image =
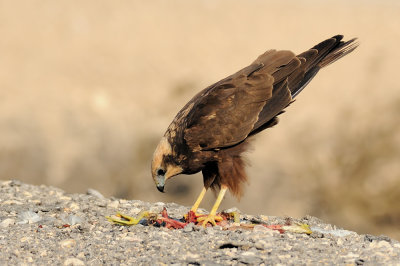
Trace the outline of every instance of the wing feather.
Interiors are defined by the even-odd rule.
[[[184,137],[188,146],[197,149],[206,150],[223,148],[235,145],[243,141],[250,133],[259,119],[259,115],[264,106],[273,95],[273,91],[274,77],[270,74],[277,70],[281,65],[287,65],[296,55],[289,51],[280,51],[270,50],[260,56],[248,67],[206,89],[206,92],[199,95],[188,117],[187,126],[184,133]]]
[[[277,116],[292,102],[294,97],[308,84],[321,68],[335,61],[354,50],[358,45],[354,39],[345,42],[341,41],[343,36],[337,35],[318,44],[306,51],[296,56],[290,51],[284,51],[268,50],[257,58],[253,63],[234,74],[208,87],[196,95],[178,114],[166,132],[170,137],[175,136],[176,144],[184,141],[192,151],[208,150],[226,148],[239,144],[248,137],[274,125],[278,122]]]

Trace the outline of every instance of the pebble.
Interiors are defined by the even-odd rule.
[[[163,210],[163,206],[157,205],[153,206],[151,206],[149,210],[149,212],[154,213],[159,213]]]
[[[65,266],[82,266],[86,264],[81,260],[76,258],[75,258],[69,258],[65,260],[63,264]]]
[[[25,211],[21,213],[20,212],[19,217],[18,215],[20,221],[16,223],[19,224],[23,224],[30,223],[28,224],[36,223],[42,220],[42,217],[38,214],[32,211]]]
[[[190,252],[187,252],[186,255],[187,258],[193,259],[197,259],[201,256],[199,254],[195,254]]]
[[[254,256],[255,254],[256,253],[249,251],[247,251],[240,254],[243,256]]]
[[[66,224],[71,225],[82,224],[84,220],[80,217],[75,215],[70,215],[66,216],[65,214],[63,215],[61,215],[61,219],[65,225]]]
[[[226,213],[230,213],[235,212],[240,214],[241,213],[239,209],[235,207],[230,208],[223,211]]]
[[[63,201],[70,201],[73,199],[71,197],[65,196],[61,196],[59,199]],[[58,194],[57,192],[56,194]]]
[[[5,219],[0,223],[0,227],[3,227],[4,228],[9,226],[15,224],[15,220],[11,218],[7,218]]]
[[[90,195],[100,199],[104,199],[105,197],[98,191],[94,189],[90,188],[89,188],[86,193],[88,195]]]
[[[67,240],[63,240],[60,242],[60,246],[64,248],[70,248],[75,246],[76,244],[76,240],[72,239],[65,239]]]
[[[184,232],[192,232],[194,228],[194,223],[190,223],[186,225],[183,229]]]
[[[73,202],[69,205],[69,209],[72,211],[76,211],[80,209],[80,208],[79,204]]]
[[[265,249],[271,247],[271,244],[266,242],[267,241],[262,240],[258,240],[255,244],[254,246],[258,249]]]
[[[139,243],[143,241],[142,237],[138,236],[138,235],[131,232],[127,232],[129,233],[126,233],[121,236],[121,240],[130,241],[136,242]]]
[[[205,232],[210,235],[212,235],[216,232],[214,232],[214,228],[210,226],[209,226],[205,228]]]
[[[2,202],[2,205],[22,205],[23,203],[19,201],[15,200],[6,200]]]
[[[26,237],[22,237],[20,240],[20,242],[24,243],[22,242],[28,242],[32,240],[32,238],[28,236],[24,236]]]
[[[384,248],[392,250],[393,249],[390,243],[386,241],[382,240],[380,241],[372,241],[369,246],[369,248],[374,249]]]
[[[28,198],[32,197],[32,193],[31,193],[28,191],[23,191],[22,194],[23,195],[26,197],[30,197]]]
[[[108,206],[106,207],[113,208],[117,209],[119,206],[119,201],[117,200],[115,200],[113,201],[107,205]]]

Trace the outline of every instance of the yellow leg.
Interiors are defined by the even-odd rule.
[[[192,205],[191,211],[193,211],[195,213],[197,210],[199,206],[203,199],[207,189],[204,186],[201,192],[193,206]]]
[[[221,189],[215,202],[214,205],[211,210],[209,215],[206,217],[202,217],[198,218],[199,223],[200,222],[203,221],[203,227],[205,227],[209,222],[213,225],[215,226],[216,224],[216,220],[221,222],[222,218],[216,215],[218,209],[223,199],[226,192],[227,188],[226,186],[222,185]]]

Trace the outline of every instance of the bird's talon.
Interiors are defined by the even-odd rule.
[[[221,216],[217,215],[211,215],[211,214],[207,216],[198,217],[197,222],[202,224],[203,227],[206,227],[208,223],[210,223],[214,226],[218,225],[215,223],[223,220],[223,218]]]

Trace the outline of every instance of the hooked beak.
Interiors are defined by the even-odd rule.
[[[164,192],[165,180],[165,176],[161,175],[157,175],[156,178],[156,184],[157,188],[160,192]]]

